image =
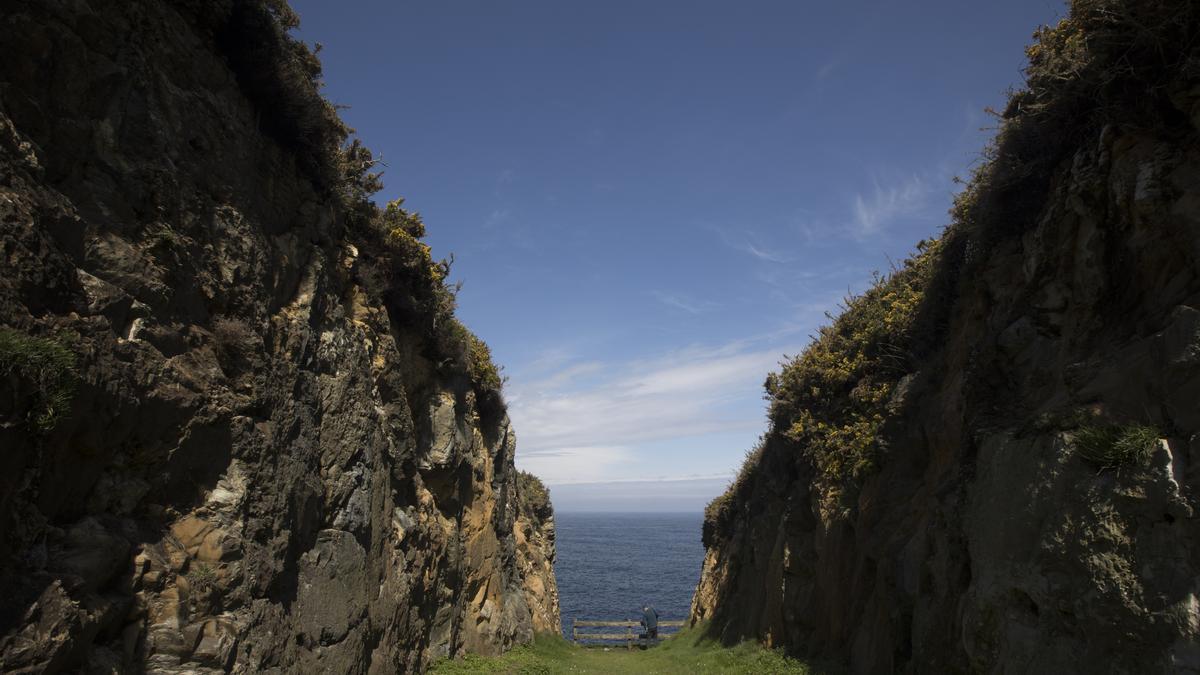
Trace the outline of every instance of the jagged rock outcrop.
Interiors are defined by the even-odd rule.
[[[1031,49],[1030,90],[1016,93],[990,161],[960,201],[957,221],[924,259],[857,301],[813,349],[767,383],[775,403],[771,431],[730,492],[712,506],[705,528],[707,556],[691,614],[727,640],[755,638],[802,653],[837,657],[861,673],[938,672],[1136,673],[1200,671],[1200,329],[1200,56],[1195,50],[1199,14],[1194,3],[1076,2],[1068,19]],[[1121,461],[1104,459],[1126,441],[1138,450]],[[883,316],[878,334],[856,328],[873,316]],[[921,261],[930,262],[935,273],[919,283]],[[897,305],[908,296],[921,298],[915,309]],[[822,376],[825,362],[846,369]]]
[[[303,77],[286,70],[286,4],[240,0],[209,2],[16,0],[0,10],[0,426],[0,670],[7,672],[390,672],[418,670],[436,655],[500,651],[558,626],[551,513],[525,508],[513,464],[516,439],[503,410],[453,358],[443,358],[426,327],[443,318],[396,289],[381,288],[378,241],[368,236],[320,148],[341,143],[337,126],[308,108],[318,67],[301,59]]]

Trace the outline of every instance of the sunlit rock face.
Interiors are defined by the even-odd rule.
[[[513,465],[516,438],[504,412],[484,411],[468,383],[444,376],[419,347],[417,332],[388,309],[359,272],[360,252],[337,203],[271,129],[232,69],[227,52],[243,2],[18,2],[0,11],[0,324],[64,345],[75,357],[78,376],[65,413],[44,431],[34,425],[37,383],[5,366],[0,377],[0,668],[6,672],[391,672],[419,670],[436,655],[500,651],[559,625],[551,515],[523,510]]]
[[[1195,513],[1200,495],[1200,98],[1196,71],[1183,69],[1166,92],[1144,92],[1168,102],[1160,124],[1112,124],[1087,132],[1054,166],[1034,218],[987,242],[967,243],[962,265],[972,276],[956,280],[940,342],[904,376],[878,437],[882,459],[841,510],[826,509],[817,492],[820,479],[804,451],[777,429],[768,434],[760,461],[729,509],[730,520],[706,531],[707,556],[691,614],[725,639],[755,638],[801,652],[844,659],[854,673],[921,672],[1157,673],[1200,671],[1200,529]],[[1136,462],[1105,469],[1080,451],[1081,419],[1145,424],[1159,435]],[[989,204],[1004,219],[1016,198]],[[1168,2],[1195,22],[1195,9]]]

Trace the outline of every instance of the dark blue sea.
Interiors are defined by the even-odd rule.
[[[702,514],[560,513],[556,515],[556,571],[564,636],[570,638],[572,619],[613,620],[641,620],[641,606],[648,603],[656,608],[662,620],[682,620],[687,618],[693,593],[698,582],[704,553],[701,537]]]

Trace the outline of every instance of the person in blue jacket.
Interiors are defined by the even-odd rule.
[[[652,607],[647,605],[643,607],[643,618],[641,622],[645,629],[645,632],[642,637],[650,639],[657,639],[658,635],[658,612]]]

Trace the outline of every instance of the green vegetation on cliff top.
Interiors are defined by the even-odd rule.
[[[521,507],[526,516],[534,520],[543,521],[554,514],[548,487],[536,476],[524,471],[517,471],[517,489],[520,499]]]
[[[702,628],[695,628],[668,639],[656,647],[644,650],[628,650],[623,647],[608,648],[581,647],[554,635],[539,635],[531,645],[517,647],[503,655],[495,657],[467,656],[461,659],[439,661],[428,672],[438,675],[464,675],[480,673],[494,673],[532,675],[550,675],[562,673],[618,675],[623,673],[638,674],[679,674],[714,673],[756,675],[767,673],[782,675],[837,672],[819,668],[749,642],[727,648],[714,641],[704,638]]]

